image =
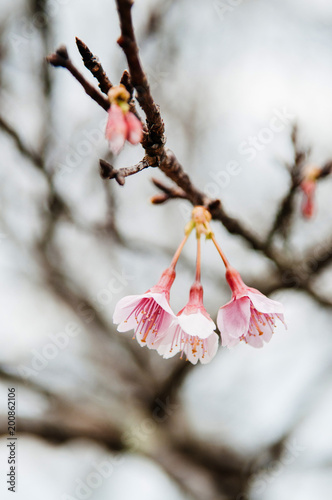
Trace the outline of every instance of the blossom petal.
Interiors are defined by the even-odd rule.
[[[127,140],[132,144],[137,144],[141,142],[143,135],[142,124],[141,122],[132,112],[128,111],[125,116],[125,118],[127,125]]]
[[[287,330],[287,325],[284,319],[284,315],[283,314],[279,314],[277,313],[276,315],[278,318],[283,324],[286,330]]]
[[[115,104],[112,104],[109,109],[108,114],[108,119],[106,127],[105,135],[109,142],[110,147],[111,151],[115,154],[119,153],[123,147],[126,139],[128,126],[125,120],[123,112],[119,106]]]
[[[215,329],[216,327],[215,323],[204,315],[198,311],[197,313],[187,314],[183,313],[178,316],[178,320],[179,324],[183,331],[187,333],[188,335],[197,336],[202,339],[208,338]]]
[[[245,337],[245,341],[252,346],[256,348],[260,348],[264,346],[264,342],[262,336],[254,335],[248,335]]]
[[[222,345],[230,347],[237,344],[241,337],[248,332],[250,317],[250,302],[249,298],[245,296],[238,299],[234,299],[219,309],[217,320],[218,327],[221,334]]]
[[[247,294],[253,305],[256,310],[263,313],[268,314],[283,314],[284,311],[283,306],[280,302],[271,299],[262,294],[258,291],[253,291],[256,289],[248,289]]]
[[[115,307],[113,315],[113,324],[117,324],[121,323],[127,319],[130,313],[135,307],[139,302],[140,300],[144,299],[145,295],[132,295],[121,298],[118,302]]]
[[[150,297],[154,299],[156,303],[160,305],[165,311],[173,317],[175,318],[176,316],[172,309],[171,308],[165,293],[161,292],[150,292],[150,291],[145,294],[144,293],[144,297],[148,298]]]
[[[207,344],[207,348],[203,356],[199,357],[202,364],[206,364],[210,362],[213,359],[217,352],[218,348],[219,341],[219,337],[214,331],[206,340]]]
[[[161,339],[160,344],[157,349],[158,354],[160,354],[164,359],[168,359],[179,353],[180,349],[178,345],[172,347],[172,340],[166,340],[166,343],[163,343],[163,340],[165,340],[165,336],[164,339]]]
[[[119,133],[111,133],[113,134],[108,134],[109,136],[109,146],[111,151],[116,155],[120,153],[123,148],[125,143],[125,139],[123,135]]]

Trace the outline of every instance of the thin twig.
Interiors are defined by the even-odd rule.
[[[43,160],[41,156],[36,152],[32,150],[25,144],[23,140],[19,135],[17,131],[0,116],[0,128],[9,136],[13,139],[18,150],[26,157],[39,169],[43,169]]]
[[[150,200],[153,204],[160,204],[164,203],[170,199],[174,199],[178,198],[183,199],[188,199],[186,192],[182,189],[177,187],[171,187],[167,186],[162,182],[155,178],[152,178],[152,181],[156,187],[162,191],[162,193],[153,196]]]
[[[84,42],[77,37],[76,38],[76,44],[80,53],[82,57],[83,62],[85,66],[92,74],[96,78],[99,83],[99,87],[103,93],[107,95],[109,90],[112,86],[112,84],[105,72],[101,64],[98,59],[90,50]]]
[[[100,174],[103,179],[113,179],[113,178],[117,181],[119,185],[123,186],[125,182],[125,178],[136,173],[141,171],[144,169],[153,166],[149,163],[149,159],[145,157],[137,164],[133,166],[129,167],[125,167],[118,170],[114,168],[111,164],[100,158]]]
[[[108,100],[94,87],[89,83],[73,64],[68,54],[67,50],[65,46],[61,46],[56,52],[47,57],[47,61],[54,67],[62,67],[67,69],[82,86],[87,94],[98,104],[106,111],[108,111],[110,104]]]
[[[297,125],[294,125],[291,137],[294,150],[294,164],[288,169],[290,170],[291,182],[289,189],[287,193],[282,200],[277,211],[274,222],[270,230],[266,240],[267,245],[270,245],[275,234],[279,232],[286,238],[290,225],[291,218],[294,210],[294,198],[301,181],[301,174],[308,151],[304,150],[299,146],[298,133],[298,129]]]

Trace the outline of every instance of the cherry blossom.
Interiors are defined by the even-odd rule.
[[[264,341],[269,342],[273,334],[277,318],[284,323],[283,308],[282,304],[266,297],[256,289],[246,286],[237,270],[228,265],[226,271],[226,278],[232,291],[232,300],[219,309],[217,322],[221,335],[222,346],[232,347],[243,341],[255,347],[263,347]]]
[[[115,154],[119,154],[123,147],[126,140],[132,144],[137,144],[141,142],[143,134],[142,122],[130,111],[128,102],[130,95],[122,84],[111,88],[108,94],[110,102],[110,107],[108,111],[108,118],[105,135],[109,143],[111,151]]]
[[[199,359],[204,364],[210,362],[217,352],[218,344],[218,336],[214,331],[216,326],[205,309],[203,302],[203,287],[199,282],[195,282],[190,291],[190,297],[187,305],[178,313],[177,317],[173,320],[165,337],[161,340],[161,344],[157,351],[165,358],[170,358],[181,351],[181,359],[184,354],[188,360],[195,365]]]
[[[117,304],[113,316],[113,322],[119,325],[117,328],[119,332],[123,332],[134,329],[137,341],[143,346],[146,345],[150,348],[154,348],[158,347],[160,338],[165,334],[175,316],[170,306],[169,301],[170,289],[175,278],[175,270],[169,267],[162,275],[158,283],[144,294],[138,295],[133,295],[122,298]]]

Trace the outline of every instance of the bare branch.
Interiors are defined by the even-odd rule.
[[[152,166],[149,161],[149,157],[144,157],[139,163],[131,167],[125,167],[118,170],[114,168],[111,164],[100,158],[100,174],[103,179],[113,179],[113,178],[117,181],[119,185],[123,186],[125,183],[125,178],[131,175],[133,175],[143,170],[144,169]]]
[[[73,64],[68,54],[67,50],[65,46],[61,46],[56,52],[47,57],[47,61],[54,67],[62,67],[67,69],[82,86],[87,94],[98,104],[106,111],[108,111],[110,104],[108,100],[94,87],[89,83]]]
[[[137,99],[146,116],[149,133],[149,136],[143,145],[147,152],[151,156],[157,156],[161,155],[165,143],[164,132],[164,124],[161,117],[159,108],[153,100],[147,78],[143,70],[139,56],[139,50],[137,45],[132,22],[131,10],[133,2],[130,0],[116,0],[117,7],[120,21],[121,33],[118,43],[123,50],[126,56],[129,68],[131,82],[137,93]],[[153,150],[149,151],[150,144],[154,146]]]
[[[20,434],[27,434],[44,439],[50,442],[60,444],[65,443],[73,439],[81,438],[91,440],[107,448],[112,451],[119,451],[123,449],[123,445],[121,441],[121,437],[119,433],[116,429],[111,428],[110,423],[103,428],[100,426],[91,425],[91,428],[80,428],[77,426],[68,426],[60,422],[60,420],[55,423],[50,422],[49,419],[40,420],[36,420],[28,418],[17,418],[17,424]],[[4,426],[0,426],[0,435],[6,435],[8,429]],[[79,412],[77,412],[77,420],[79,416]],[[96,422],[92,422],[94,425]]]
[[[294,125],[292,132],[291,138],[294,150],[294,164],[290,167],[291,183],[288,192],[282,200],[280,204],[272,227],[267,237],[267,244],[270,244],[274,235],[279,232],[286,236],[289,229],[290,223],[294,208],[294,197],[301,180],[301,175],[305,160],[307,156],[308,152],[299,146],[298,135],[298,129],[297,125]]]
[[[150,201],[154,204],[161,204],[171,199],[179,198],[182,199],[188,199],[186,193],[183,189],[175,187],[169,187],[160,181],[152,177],[152,181],[156,187],[162,191],[162,193],[153,196]]]
[[[90,50],[84,42],[77,37],[76,38],[76,44],[80,53],[82,57],[83,62],[85,66],[92,74],[96,78],[99,83],[99,87],[103,93],[107,95],[109,90],[112,86],[112,84],[105,72],[101,64],[98,59]]]
[[[10,125],[0,116],[0,127],[6,134],[12,138],[18,150],[34,164],[37,168],[42,169],[43,167],[43,160],[41,156],[36,152],[32,150],[27,146],[19,135],[17,131]]]

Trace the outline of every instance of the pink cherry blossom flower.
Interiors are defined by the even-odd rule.
[[[173,266],[164,271],[158,283],[144,294],[128,296],[121,299],[116,306],[113,317],[113,323],[118,324],[117,331],[123,332],[134,329],[136,338],[141,346],[147,345],[151,349],[155,349],[159,346],[161,338],[164,336],[175,316],[169,304],[170,289],[175,278],[175,271]]]
[[[283,307],[279,302],[269,299],[257,290],[246,286],[242,280],[240,274],[232,266],[227,265],[226,270],[226,278],[232,291],[232,297],[231,301],[219,309],[217,322],[221,335],[222,345],[231,347],[243,341],[255,347],[263,347],[264,342],[269,342],[272,336],[275,327],[276,320],[280,319],[284,324]]]
[[[190,296],[188,304],[179,312],[177,316],[172,322],[166,335],[161,340],[157,351],[165,358],[169,358],[181,351],[181,359],[184,353],[187,359],[195,365],[199,359],[204,364],[210,362],[217,352],[218,344],[218,336],[214,331],[216,327],[215,323],[212,321],[203,304],[203,290],[202,286],[199,282],[195,282],[190,291]]]
[[[142,124],[138,118],[130,111],[124,111],[119,105],[114,103],[110,107],[108,113],[108,118],[105,135],[109,142],[111,151],[115,154],[119,154],[127,140],[132,144],[138,144],[142,139]]]

